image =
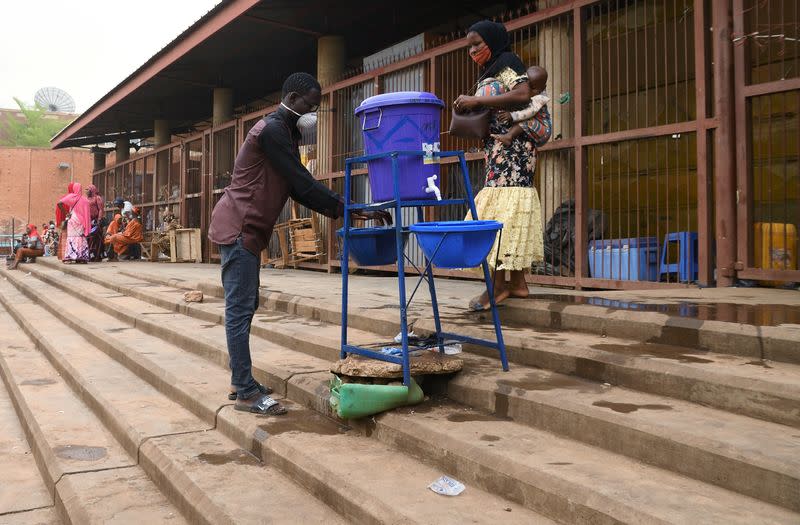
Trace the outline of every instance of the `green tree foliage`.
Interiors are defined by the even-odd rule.
[[[19,99],[13,98],[24,116],[22,121],[9,116],[5,122],[0,122],[6,139],[1,141],[0,145],[16,147],[49,147],[51,138],[68,124],[69,120],[51,118],[47,118],[48,113],[40,105],[28,106]]]

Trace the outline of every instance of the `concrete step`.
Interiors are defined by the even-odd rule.
[[[0,379],[0,466],[0,524],[4,515],[29,511],[53,506],[53,499],[42,478],[22,427],[18,419],[8,392]]]
[[[99,420],[75,394],[64,379],[25,335],[3,308],[0,312],[0,373],[10,393],[48,490],[55,503],[55,509],[64,523],[128,523],[134,520],[184,522],[180,514],[155,487],[142,470]],[[51,513],[35,513],[27,516],[31,523],[52,517]],[[6,517],[0,514],[0,523],[6,523]],[[13,515],[22,522],[22,514]]]
[[[335,513],[274,468],[266,465],[194,415],[92,345],[58,319],[28,299],[6,282],[0,284],[0,300],[53,363],[64,378],[99,417],[138,458],[142,468],[158,487],[182,513],[191,523],[257,523],[269,519],[276,523],[297,523],[298,516],[310,523],[343,523]],[[102,494],[100,489],[74,488],[71,494]],[[143,504],[152,512],[160,508],[143,497]],[[61,302],[58,307],[67,309],[80,306]],[[125,479],[120,477],[114,482],[126,487]],[[93,310],[85,305],[84,313],[91,315]],[[83,431],[94,432],[100,423]],[[253,505],[253,501],[263,502],[263,506]],[[48,300],[59,300],[56,295]],[[269,483],[258,483],[268,479]]]
[[[484,358],[466,356],[468,369],[451,381],[448,392],[453,398],[474,406],[622,454],[768,501],[796,509],[792,494],[797,486],[800,469],[792,452],[798,445],[793,429],[682,402],[630,391],[572,377],[523,367],[515,367],[509,375],[498,371],[496,364]],[[276,323],[263,323],[262,330],[275,330],[279,337],[293,338],[295,349],[304,351],[306,346],[327,350],[328,356],[337,355],[339,330],[334,326],[306,320],[297,321],[288,317]],[[291,398],[322,411],[328,409],[325,383],[329,374],[312,372],[291,377],[286,387]],[[108,297],[104,309],[115,309],[118,315],[135,317],[135,312],[151,311],[145,303],[132,308],[131,297]],[[187,312],[197,308],[205,316],[218,316],[218,305],[210,304],[182,306]],[[181,333],[193,334],[201,332],[195,319],[195,328],[186,317],[179,328]],[[98,290],[87,284],[81,299],[100,302]],[[224,334],[219,331],[216,343],[217,348],[224,348]],[[169,323],[162,323],[161,330],[170,330]],[[313,334],[309,335],[309,323],[315,324]],[[374,337],[374,334],[361,333],[360,337]],[[64,283],[72,282],[69,277],[63,276]],[[648,412],[659,417],[647,418]],[[171,315],[166,309],[161,314]]]
[[[494,486],[470,486],[456,498],[440,496],[427,489],[427,485],[446,473],[428,462],[417,459],[394,447],[344,429],[338,424],[318,415],[312,416],[309,410],[294,408],[285,416],[261,419],[226,408],[219,414],[231,427],[251,440],[255,451],[268,462],[278,464],[283,471],[289,472],[328,504],[344,513],[352,521],[358,523],[414,523],[459,524],[478,521],[527,524],[553,524],[555,519],[562,523],[569,523],[568,515],[563,513],[544,513],[530,502],[511,497]]]
[[[531,427],[474,410],[448,400],[438,400],[422,406],[402,409],[387,413],[366,424],[368,433],[413,455],[421,456],[471,486],[493,486],[508,493],[510,499],[531,501],[550,512],[569,516],[569,523],[591,523],[610,522],[633,523],[702,523],[706,524],[795,523],[800,514],[657,468],[594,447],[583,445]],[[566,503],[559,495],[569,495]],[[558,506],[569,504],[569,511]]]
[[[455,499],[439,497],[426,489],[426,484],[439,476],[439,472],[376,441],[339,433],[337,425],[317,416],[316,424],[308,410],[288,403],[293,414],[265,424],[264,419],[240,413],[223,406],[230,374],[221,366],[210,363],[169,343],[135,330],[125,331],[114,344],[143,377],[158,378],[154,385],[169,392],[184,391],[182,398],[205,407],[202,411],[213,414],[219,411],[220,431],[244,447],[249,447],[269,464],[277,466],[292,478],[307,487],[323,501],[353,520],[360,523],[403,522],[422,523],[431,522],[431,516],[437,516],[436,523],[461,523],[480,513],[511,523],[553,523],[538,514],[480,490],[471,490],[468,496]],[[105,313],[52,288],[46,295],[68,311],[86,318],[101,326],[115,321]],[[159,482],[163,471],[173,478],[179,475],[178,468],[163,468],[147,455],[158,456],[149,446],[159,441],[151,438],[141,446],[140,455],[143,466]],[[363,469],[363,465],[371,461],[384,465],[395,474],[387,478],[383,470]],[[302,439],[293,434],[293,426],[312,431]],[[35,288],[41,284],[34,281],[18,282],[11,276],[12,283]],[[129,389],[140,390],[133,380],[121,380]],[[300,362],[308,362],[308,356],[297,353]],[[141,315],[157,313],[150,309]],[[93,292],[85,289],[84,298]],[[206,389],[197,382],[200,377]],[[331,454],[334,449],[344,452]],[[111,325],[115,331],[122,327]],[[184,450],[186,445],[175,449]]]
[[[313,492],[323,494],[330,492],[323,487],[342,484],[335,474],[348,471],[346,494],[359,493],[359,488],[353,486],[353,473],[360,474],[359,467],[370,457],[375,464],[393,465],[393,471],[408,473],[410,478],[402,480],[392,477],[393,485],[416,486],[419,479],[433,478],[438,472],[434,469],[422,473],[405,465],[391,451],[350,435],[341,436],[337,425],[311,417],[305,411],[294,408],[286,418],[269,418],[269,422],[238,413],[226,407],[220,412],[219,427],[223,432],[241,435],[237,442],[252,442],[258,455],[270,461],[289,462],[285,469],[296,469],[308,479],[308,471],[314,471],[312,483],[316,480],[322,490]],[[580,482],[559,480],[557,476],[545,476],[530,467],[515,470],[526,474],[512,480],[514,485],[524,487],[525,491],[515,490],[506,495],[520,502],[535,501],[537,505],[549,505],[547,514],[560,516],[567,523],[634,522],[655,523],[674,514],[673,509],[662,504],[660,509],[652,497],[645,506],[636,504],[634,499],[623,501],[611,490],[607,491],[611,496],[598,494],[592,477],[577,475]],[[447,440],[441,433],[432,435],[430,443],[457,444],[442,454],[440,447],[430,446],[433,455],[424,454],[427,462],[436,463],[436,458],[457,457],[453,465],[441,465],[442,471],[468,473],[475,460],[469,447],[474,437],[454,432]],[[649,469],[648,475],[662,483],[676,485],[673,491],[688,490],[693,494],[708,494],[709,487],[659,470],[639,465],[623,458],[631,464],[618,467],[626,474],[620,477],[616,467],[610,477],[619,485],[627,482],[643,469]],[[797,516],[719,489],[710,488],[711,492],[703,501],[717,501],[740,512],[734,501],[746,501],[749,506],[776,523],[791,522]],[[163,352],[168,343],[148,344],[138,338],[135,344],[127,346],[127,341],[120,342],[126,353],[148,348],[157,363],[171,363],[176,361]],[[488,473],[475,480],[474,487],[504,491],[510,483],[494,483],[505,472],[489,462],[485,466]],[[420,450],[411,445],[418,442],[419,437],[402,430],[393,441],[416,453]],[[399,488],[380,484],[380,480],[369,476],[364,484],[372,493],[380,488],[397,498]],[[181,371],[187,379],[175,378],[179,384],[199,375],[209,379],[209,370],[196,371],[185,365]],[[530,433],[523,442],[542,441],[541,433],[517,424],[517,438],[526,431]],[[337,461],[331,464],[330,450],[358,451],[356,456],[336,456]],[[560,449],[561,455],[576,456],[574,444]],[[574,504],[576,497],[592,502],[595,507],[585,507]],[[731,516],[715,508],[708,508],[711,513],[727,518]],[[419,505],[417,500],[411,498],[396,507],[403,508],[412,503]],[[615,456],[605,453],[603,460],[616,464]],[[456,509],[449,509],[447,515],[465,517]],[[505,468],[514,458],[510,457],[499,463]],[[83,298],[95,294],[93,289],[84,290]],[[695,506],[685,514],[696,515],[699,506]],[[218,383],[223,385],[227,376],[221,369],[218,374],[225,375]],[[63,302],[64,298],[52,291],[51,296]],[[379,422],[383,436],[389,427]],[[530,496],[538,491],[544,495],[536,499]],[[305,378],[321,374],[300,374]],[[122,297],[114,297],[115,301],[127,301]],[[590,457],[594,454],[584,452],[584,456]],[[506,522],[508,515],[500,515]],[[103,314],[96,312],[93,319]]]
[[[578,332],[539,332],[527,326],[514,325],[503,327],[510,360],[515,363],[546,369],[659,395],[668,396],[782,424],[800,427],[800,365],[778,362],[770,362],[655,343],[644,343]],[[207,296],[203,305],[186,305],[183,300],[183,288],[153,284],[150,280],[130,277],[121,280],[108,277],[115,269],[99,267],[91,271],[69,266],[65,271],[76,277],[89,280],[166,309],[194,316],[213,323],[222,318],[223,303],[217,296]],[[304,299],[286,301],[270,295],[264,304],[273,314],[260,310],[252,333],[290,347],[298,342],[277,337],[271,325],[261,326],[268,321],[288,322],[299,316],[315,323],[322,321],[337,324],[341,321],[340,307],[324,307],[324,301],[317,300],[307,306]],[[359,328],[390,341],[399,328],[395,313],[371,310],[367,321],[365,312],[351,314],[353,333],[358,333]],[[449,314],[443,318],[452,331],[491,339],[495,336],[489,327],[461,314]],[[305,344],[305,351],[326,359],[334,359],[326,347]],[[57,286],[61,272],[54,275],[40,268],[29,267],[38,276]],[[420,319],[415,326],[418,333],[431,332],[434,327],[431,319]],[[467,350],[489,357],[496,357],[496,351],[467,345]],[[219,287],[209,286],[209,292],[220,293]]]
[[[651,342],[755,359],[762,359],[800,364],[797,342],[800,338],[800,325],[760,326],[730,322],[679,317],[663,313],[624,308],[610,308],[602,297],[566,296],[559,294],[534,294],[530,300],[509,300],[500,312],[505,326],[519,324],[545,332],[563,331],[567,330],[623,339],[642,343]],[[308,272],[270,270],[264,272],[262,298],[295,307],[331,313],[334,318],[339,316],[340,300],[331,290],[341,290],[341,275],[316,273],[312,282],[308,280]],[[221,295],[217,268],[210,272],[207,265],[185,265],[179,268],[154,267],[147,264],[121,264],[117,267],[120,274],[187,289],[199,289],[208,294]],[[363,306],[351,301],[351,324],[363,323],[360,328],[367,329],[385,321],[376,317],[374,307],[384,308],[387,301],[396,303],[395,282],[387,289],[385,277],[351,276],[351,292],[358,293]],[[438,294],[443,303],[442,314],[463,314],[468,298],[482,291],[480,283],[439,279],[437,283]],[[430,315],[427,292],[422,290],[418,299],[411,305],[410,319],[424,318]],[[397,325],[397,315],[395,309],[381,312],[388,315],[386,322]],[[688,301],[706,302],[701,295]],[[55,261],[49,260],[44,264],[55,265]],[[486,314],[475,318],[487,320]],[[407,285],[414,286],[410,278]],[[788,296],[797,295],[787,291]]]

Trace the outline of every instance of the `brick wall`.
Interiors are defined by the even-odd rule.
[[[17,232],[24,231],[24,225],[31,221],[39,226],[43,223],[54,219],[54,211],[57,200],[66,192],[69,182],[73,180],[81,183],[85,189],[90,182],[93,165],[92,155],[88,150],[78,149],[16,148],[0,147],[0,234],[11,233],[11,218],[15,218]],[[70,165],[65,169],[58,169],[61,162]]]

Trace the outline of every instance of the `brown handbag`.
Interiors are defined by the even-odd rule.
[[[452,115],[449,132],[451,136],[469,139],[483,139],[489,136],[489,130],[491,111],[490,109],[480,109],[463,113],[457,113],[454,108],[452,111]]]

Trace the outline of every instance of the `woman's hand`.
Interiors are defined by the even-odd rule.
[[[460,95],[454,102],[454,106],[457,113],[463,113],[471,111],[481,106],[476,97],[464,95]]]
[[[511,125],[513,121],[510,112],[504,110],[500,110],[497,114],[497,118],[500,123],[507,126]]]

